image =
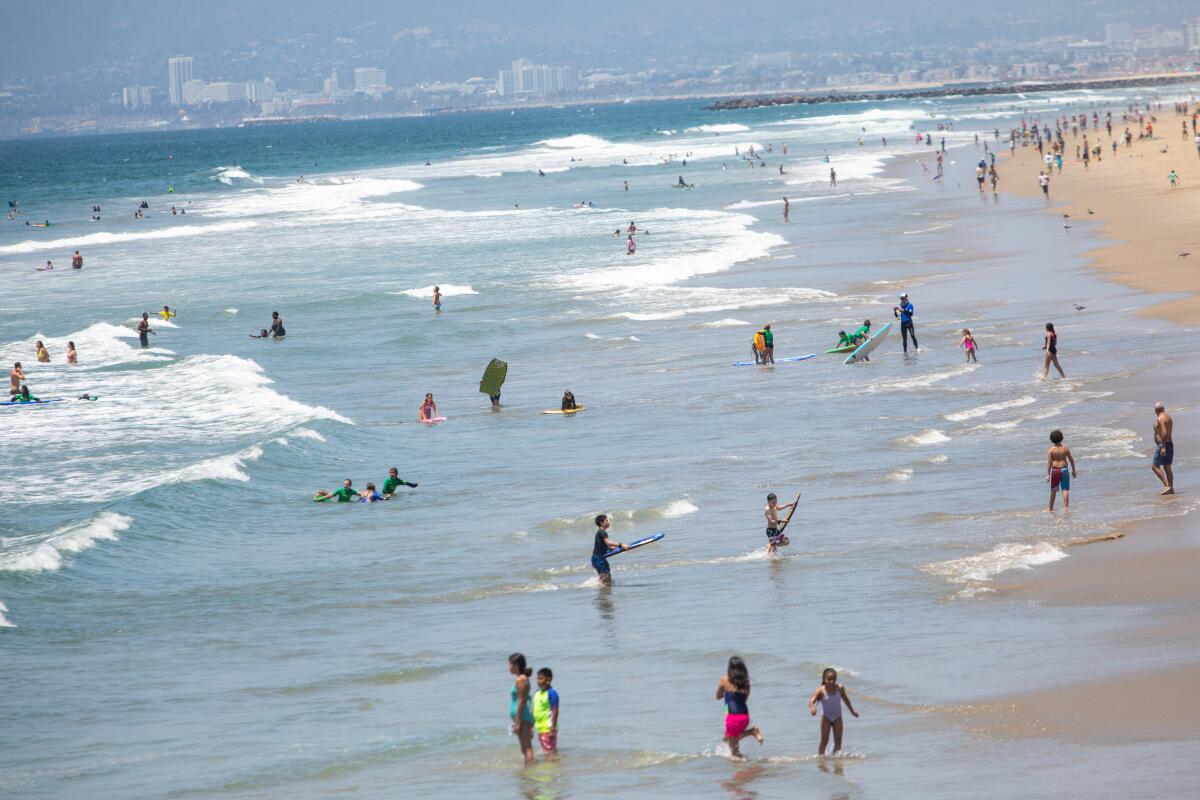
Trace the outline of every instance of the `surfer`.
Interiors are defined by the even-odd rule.
[[[732,757],[739,760],[743,758],[739,748],[740,740],[751,735],[761,746],[763,737],[758,727],[749,728],[750,718],[748,708],[748,699],[751,689],[748,670],[742,657],[734,655],[729,658],[726,674],[720,677],[716,693],[716,699],[725,701],[726,709],[724,742],[728,745]]]
[[[385,499],[377,490],[374,483],[368,482],[365,490],[359,494],[358,502],[370,503],[379,502]]]
[[[770,324],[766,324],[762,329],[763,339],[763,364],[768,364],[775,365],[773,354],[773,335]]]
[[[1063,494],[1064,508],[1069,509],[1069,499],[1070,479],[1077,477],[1074,459],[1069,447],[1062,444],[1064,437],[1060,430],[1055,430],[1049,435],[1052,446],[1048,449],[1047,466],[1047,481],[1051,486],[1048,511],[1054,511],[1054,506],[1057,493],[1061,487]],[[1068,463],[1070,468],[1068,473]]]
[[[1047,322],[1045,325],[1045,337],[1043,349],[1045,353],[1043,379],[1047,378],[1049,368],[1052,363],[1060,374],[1060,378],[1065,378],[1065,374],[1059,363],[1057,355],[1057,335],[1053,323]]]
[[[431,421],[437,417],[438,413],[436,404],[431,393],[427,393],[419,409],[419,420]]]
[[[21,385],[19,389],[12,397],[11,402],[24,403],[39,402],[39,398],[32,396],[27,385]]]
[[[606,556],[611,549],[624,550],[626,545],[608,537],[607,532],[610,526],[610,521],[607,515],[601,514],[594,517],[597,528],[594,538],[594,545],[591,560],[591,564],[598,574],[601,585],[612,585],[611,573]]]
[[[767,524],[766,533],[768,540],[768,554],[774,554],[779,546],[786,546],[791,542],[782,531],[778,515],[780,511],[794,508],[799,500],[779,507],[777,497],[773,492],[767,495],[767,502],[764,512]]]
[[[49,271],[54,269],[53,265],[51,260],[47,260],[46,264],[43,268],[38,268],[38,271]]]
[[[68,341],[67,351],[66,356],[68,364],[77,364],[77,353],[75,345],[73,341]]]
[[[84,262],[79,250],[75,250],[71,262],[72,269],[79,270],[83,268]]]
[[[433,289],[432,305],[435,311],[440,313],[442,304],[441,298],[443,297],[439,286],[435,285]]]
[[[561,411],[573,411],[578,409],[578,405],[574,395],[570,390],[565,390],[561,402]]]
[[[1156,449],[1152,467],[1153,472],[1163,484],[1164,488],[1159,494],[1168,495],[1174,494],[1172,465],[1173,461],[1173,419],[1166,413],[1164,405],[1160,402],[1156,402],[1155,407],[1156,420],[1154,430],[1154,438],[1156,445]]]
[[[752,343],[752,348],[754,355],[754,362],[756,365],[765,364],[765,336],[764,331],[760,329],[754,335]]]
[[[168,321],[172,318],[176,316],[175,312],[171,311],[167,305],[164,305],[162,310],[158,314],[162,319],[164,321]]]
[[[500,400],[501,396],[501,392],[497,391],[494,395],[489,395],[489,399],[491,403],[491,407],[493,411],[497,411],[501,410],[501,405]]]
[[[854,710],[844,686],[837,683],[837,672],[832,668],[826,668],[822,674],[822,683],[809,699],[808,708],[811,715],[816,716],[819,707],[821,714],[821,730],[818,756],[824,756],[831,730],[835,739],[832,754],[836,755],[841,749],[843,731],[842,702],[844,701],[847,709],[857,718],[859,714]]]
[[[13,368],[10,372],[10,395],[16,394],[19,390],[21,384],[26,378],[22,368],[21,362],[15,362]]]
[[[332,493],[326,490],[319,490],[313,497],[314,502],[324,502],[336,498],[336,502],[340,503],[345,502],[352,502],[358,497],[358,493],[352,488],[352,482],[350,478],[344,480],[342,487]]]
[[[270,333],[273,338],[283,338],[286,334],[283,320],[277,311],[272,311],[272,319],[270,327]]]
[[[855,342],[852,336],[848,335],[844,330],[838,330],[838,340],[833,349],[838,349],[854,345]]]
[[[636,244],[633,237],[632,233],[627,237],[626,247],[627,251],[626,254],[630,256],[636,252]]]
[[[901,333],[903,338],[903,349],[906,355],[908,351],[908,337],[912,337],[914,350],[919,352],[919,347],[912,319],[914,313],[914,308],[908,297],[907,293],[901,293],[898,306],[894,306],[894,316],[900,320]]]
[[[382,494],[384,499],[391,499],[400,486],[405,486],[416,489],[419,484],[405,481],[398,477],[398,470],[395,466],[388,470],[388,475],[383,485]]]
[[[156,332],[150,328],[148,312],[144,312],[141,319],[138,323],[137,328],[141,348],[149,348],[148,337],[151,334],[156,335]]]
[[[50,359],[49,355],[42,341],[38,340],[36,343],[36,358],[39,363],[49,363]]]
[[[508,660],[510,674],[517,676],[510,692],[510,730],[517,738],[526,766],[532,765],[534,761],[532,738],[534,722],[529,678],[533,670],[527,666],[525,656],[520,653],[513,653]]]

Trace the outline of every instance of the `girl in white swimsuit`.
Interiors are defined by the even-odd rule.
[[[843,685],[837,683],[837,671],[828,667],[822,674],[822,683],[809,700],[808,707],[811,715],[816,716],[819,706],[821,713],[821,731],[819,755],[824,756],[831,730],[834,737],[834,746],[832,754],[836,755],[841,750],[843,729],[842,708],[843,700],[847,709],[857,718],[859,714],[855,711]]]

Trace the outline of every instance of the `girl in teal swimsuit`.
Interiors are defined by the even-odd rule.
[[[529,679],[533,670],[526,666],[525,656],[520,653],[513,653],[508,660],[510,674],[517,676],[510,692],[510,708],[511,730],[517,737],[526,765],[531,765],[534,761],[534,754],[532,745],[534,721],[530,683]]]

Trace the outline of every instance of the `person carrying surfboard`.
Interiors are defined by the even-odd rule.
[[[612,585],[611,573],[607,559],[607,554],[613,549],[622,550],[626,548],[625,544],[609,538],[607,533],[610,526],[608,515],[601,514],[594,517],[597,528],[594,538],[594,545],[591,560],[591,564],[598,574],[599,579],[602,585]]]
[[[779,546],[786,546],[791,542],[783,533],[783,529],[790,520],[790,514],[787,521],[781,524],[778,518],[779,511],[792,509],[796,507],[799,498],[792,503],[780,506],[774,492],[767,495],[767,502],[764,512],[767,522],[766,533],[768,540],[768,555],[774,554]]]

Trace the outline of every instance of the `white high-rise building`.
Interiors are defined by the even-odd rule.
[[[1188,50],[1193,51],[1200,51],[1200,17],[1196,17],[1185,22],[1185,43]]]
[[[387,90],[387,83],[385,70],[373,67],[359,67],[354,70],[355,81],[354,92],[381,94]]]
[[[512,61],[512,70],[499,70],[496,86],[498,94],[505,96],[517,94],[553,94],[572,91],[578,88],[578,72],[573,66],[555,67],[534,64],[528,59],[522,58]]]
[[[181,105],[190,105],[197,102],[200,95],[204,90],[206,86],[204,81],[196,79],[192,79],[183,84],[181,91]]]
[[[185,103],[183,88],[187,83],[193,80],[193,57],[178,56],[169,58],[168,62],[169,84],[169,98],[171,104],[177,106]]]
[[[152,87],[146,86],[129,86],[122,89],[122,100],[124,108],[132,110],[147,107],[151,105],[151,95]]]
[[[191,102],[196,103],[215,103],[244,102],[247,98],[247,87],[245,83],[237,82],[214,82],[203,86]]]
[[[253,104],[260,104],[272,101],[277,93],[276,84],[274,80],[268,77],[261,81],[248,81],[246,84],[246,99]]]

